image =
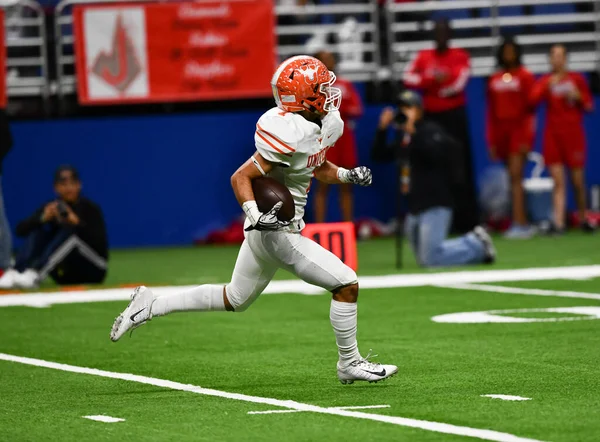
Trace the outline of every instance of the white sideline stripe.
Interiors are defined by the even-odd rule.
[[[434,284],[438,287],[468,290],[482,291],[500,293],[517,294],[522,295],[543,296],[574,298],[591,299],[600,300],[600,294],[582,292],[535,289],[512,287],[482,284],[472,284],[465,283],[461,284]]]
[[[392,416],[380,415],[348,410],[326,408],[294,401],[260,397],[203,388],[198,386],[132,374],[112,372],[91,368],[82,367],[0,353],[0,360],[76,373],[91,375],[134,382],[209,396],[248,402],[264,404],[296,410],[376,421],[441,433],[478,438],[480,439],[501,442],[541,442],[537,440],[519,437],[511,434],[490,430],[473,428],[442,423]]]
[[[600,265],[581,266],[501,270],[448,272],[436,273],[400,274],[381,276],[371,276],[361,277],[359,281],[360,287],[364,289],[407,287],[415,287],[433,285],[454,285],[469,283],[548,280],[563,279],[586,279],[600,277]],[[116,288],[53,293],[43,292],[0,296],[0,307],[15,306],[45,307],[55,304],[64,304],[129,300],[132,288]],[[298,280],[271,281],[263,294],[299,293],[309,295],[317,295],[326,293],[323,289]],[[184,286],[174,286],[152,287],[153,292],[160,296],[167,295],[192,288],[198,285],[188,285]]]
[[[126,420],[125,419],[102,415],[92,415],[90,416],[82,416],[83,418],[101,422],[110,423],[122,422]]]
[[[373,405],[369,406],[354,406],[332,407],[328,407],[328,409],[346,410],[363,409],[373,409],[390,408],[390,405]],[[285,409],[283,410],[277,410],[255,411],[249,411],[247,414],[253,415],[264,414],[292,413],[300,412],[303,410],[295,410]]]
[[[509,395],[495,394],[488,394],[484,395],[481,395],[481,397],[486,397],[508,401],[527,401],[533,399],[525,397]]]

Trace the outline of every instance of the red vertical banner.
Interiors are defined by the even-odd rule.
[[[7,72],[7,66],[6,62],[7,52],[5,41],[5,15],[4,10],[0,8],[0,74],[0,108],[4,109],[7,105],[7,86],[6,82]]]
[[[74,22],[76,45],[76,63],[79,101],[84,104],[105,104],[129,102],[150,102],[229,99],[270,96],[270,80],[275,64],[275,44],[273,2],[262,0],[237,0],[235,1],[152,3],[131,5],[78,5],[74,7]]]

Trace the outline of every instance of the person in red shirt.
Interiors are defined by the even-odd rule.
[[[547,109],[543,145],[543,154],[554,182],[553,202],[555,230],[560,233],[565,229],[566,208],[566,191],[565,166],[569,169],[572,183],[574,188],[581,226],[586,231],[595,230],[586,217],[586,198],[584,169],[586,156],[586,142],[583,121],[584,113],[593,111],[592,97],[584,75],[567,71],[567,50],[563,44],[554,44],[550,50],[550,63],[552,72],[539,79],[532,90],[531,101],[535,105],[546,101]]]
[[[491,159],[495,161],[500,160],[506,164],[510,175],[512,199],[512,226],[504,235],[509,238],[529,238],[534,234],[534,230],[527,225],[524,194],[522,182],[527,153],[531,150],[535,135],[535,116],[529,101],[530,94],[535,81],[534,75],[521,65],[521,47],[511,38],[506,38],[498,50],[498,63],[499,69],[490,77],[487,88],[486,136]]]
[[[471,157],[470,140],[466,107],[466,98],[465,89],[470,76],[470,61],[468,53],[462,49],[449,47],[452,32],[448,19],[442,19],[435,22],[433,34],[436,48],[421,50],[407,68],[403,77],[405,87],[421,91],[427,118],[436,122],[444,128],[446,132],[459,142],[462,147],[456,154],[458,167],[460,167],[459,176],[463,177],[462,182],[456,184],[454,195],[455,207],[454,230],[461,232],[471,231],[478,222],[478,215]]]
[[[345,124],[343,134],[334,146],[327,153],[327,159],[337,165],[349,169],[355,168],[358,164],[358,156],[354,130],[355,122],[363,113],[363,106],[361,98],[355,86],[349,80],[337,77],[335,85],[342,90],[343,101],[339,110]],[[319,183],[315,198],[315,223],[325,222],[327,210],[327,198],[330,187],[324,183]],[[340,196],[340,205],[343,221],[353,221],[353,195],[351,185],[341,184],[339,188]],[[314,56],[324,63],[329,70],[335,72],[336,64],[335,56],[331,52],[321,51]]]

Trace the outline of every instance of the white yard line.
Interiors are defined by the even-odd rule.
[[[481,291],[499,293],[539,296],[562,297],[571,298],[600,300],[600,294],[582,292],[566,291],[545,290],[541,289],[533,289],[482,284],[459,283],[461,284],[434,284],[439,287],[466,290]]]
[[[485,395],[481,395],[481,397],[486,397],[508,401],[527,401],[532,399],[530,398],[524,397],[511,395],[495,394],[487,394]]]
[[[368,409],[373,409],[390,408],[390,405],[372,405],[368,406],[354,406],[332,407],[327,407],[330,409],[345,410]],[[254,415],[265,414],[272,414],[291,413],[302,412],[302,410],[295,410],[287,409],[281,410],[276,410],[254,411],[250,411],[246,414]]]
[[[125,419],[102,415],[93,415],[89,416],[82,416],[83,418],[96,421],[107,423],[112,423],[121,422],[125,421]]]
[[[268,405],[296,410],[375,421],[446,434],[450,434],[500,442],[540,442],[533,439],[524,438],[507,433],[490,430],[473,428],[442,423],[392,416],[373,414],[349,410],[327,408],[298,402],[290,400],[282,400],[227,392],[204,388],[198,386],[132,374],[113,372],[90,368],[76,366],[0,353],[0,360],[53,369],[68,372],[84,374],[139,383],[215,397]]]
[[[476,283],[495,282],[570,279],[583,279],[600,277],[600,264],[599,265],[581,266],[500,270],[470,271],[389,275],[383,276],[369,276],[361,277],[359,281],[361,289],[370,289],[406,287],[415,287],[433,285],[442,287],[461,288],[461,284],[469,284],[469,287],[479,287]],[[61,292],[41,292],[0,296],[0,307],[15,306],[46,307],[56,304],[65,304],[129,300],[132,288],[117,288]],[[265,290],[263,294],[275,294],[296,293],[308,295],[317,295],[326,293],[320,288],[306,283],[300,280],[284,280],[280,281],[272,281]],[[161,287],[152,287],[153,292],[162,296],[188,289],[196,286],[165,286]],[[559,293],[574,294],[578,292],[555,292],[542,296],[566,296]],[[595,299],[598,295],[584,293],[580,296],[567,296]],[[510,290],[512,288],[500,288]]]

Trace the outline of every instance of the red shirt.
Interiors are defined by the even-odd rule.
[[[423,93],[424,107],[427,112],[442,112],[464,106],[466,102],[466,96],[464,91],[470,75],[470,62],[468,53],[464,50],[459,48],[450,48],[441,53],[434,49],[428,49],[420,51],[415,59],[409,65],[404,74],[404,83],[406,87],[420,89]],[[439,81],[436,76],[443,76]]]
[[[530,105],[529,99],[535,82],[533,74],[523,67],[519,67],[511,70],[501,70],[493,74],[489,80],[487,90],[487,132],[488,140],[492,140],[496,128],[500,125],[507,122],[524,123],[528,120],[534,118],[533,109]]]
[[[363,109],[361,97],[353,83],[348,80],[337,77],[334,86],[342,90],[342,99],[339,111],[343,120],[346,122],[349,120],[358,119],[363,113]]]
[[[344,131],[342,135],[336,143],[335,150],[332,154],[331,160],[337,165],[345,167],[355,167],[358,161],[357,156],[355,135],[354,132],[355,120],[363,115],[363,107],[361,97],[353,83],[345,79],[337,78],[334,86],[339,87],[342,91],[342,100],[339,111],[344,122]]]
[[[547,74],[540,78],[534,86],[531,95],[531,101],[534,106],[545,100],[547,104],[546,129],[557,129],[561,130],[573,127],[579,127],[582,125],[584,112],[593,110],[593,103],[591,94],[585,78],[581,73],[569,72],[555,84],[551,84],[552,74]],[[581,96],[581,100],[577,101],[569,96],[572,92],[577,90]]]

